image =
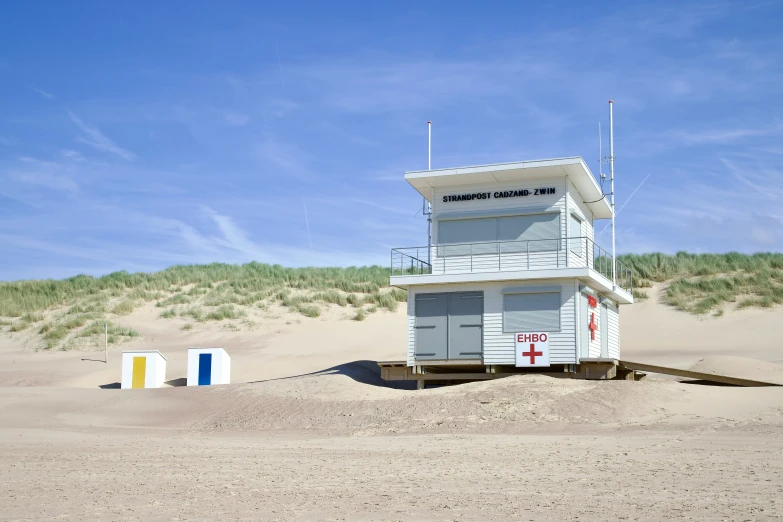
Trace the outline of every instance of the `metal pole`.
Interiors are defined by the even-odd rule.
[[[603,160],[602,151],[602,145],[601,124],[599,120],[598,124],[599,144],[599,172],[600,180],[602,181],[605,179],[602,170],[602,164]]]
[[[431,127],[432,123],[433,122],[429,121],[427,122],[428,126],[428,170],[431,170]]]
[[[107,323],[104,324],[105,332],[105,363],[108,363],[108,330]]]
[[[428,262],[431,266],[432,262],[431,254],[432,246],[432,206],[431,202],[427,202],[428,238]],[[432,122],[428,120],[428,170],[431,170],[431,136]],[[434,198],[434,193],[432,197]]]
[[[610,133],[610,178],[611,186],[610,201],[612,213],[611,220],[612,246],[612,278],[613,286],[616,286],[616,244],[615,221],[615,201],[614,178],[614,160],[615,160],[613,144],[613,101],[609,99]]]

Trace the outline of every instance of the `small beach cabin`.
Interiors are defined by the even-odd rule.
[[[162,386],[166,379],[166,366],[167,360],[159,351],[153,350],[143,350],[139,351],[130,351],[122,353],[122,367],[121,388],[158,388]]]
[[[230,377],[231,359],[227,352],[222,348],[188,348],[188,363],[187,386],[203,386],[221,384],[230,384]]]
[[[462,366],[471,375],[511,371],[515,369],[579,373],[587,370],[589,378],[611,378],[610,370],[620,358],[620,306],[632,303],[631,272],[594,241],[594,226],[611,218],[613,210],[600,185],[580,157],[565,158],[407,172],[404,179],[432,205],[432,245],[391,249],[391,285],[408,290],[407,317],[407,355],[405,366],[385,371],[385,377],[426,373],[430,369],[441,371]],[[596,364],[591,377],[588,363]]]

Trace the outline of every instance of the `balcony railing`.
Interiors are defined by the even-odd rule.
[[[391,276],[401,276],[513,271],[537,269],[568,268],[590,267],[608,280],[612,281],[612,255],[585,236],[569,238],[514,241],[468,243],[391,249]],[[632,271],[618,261],[616,265],[617,274],[616,285],[628,292],[632,292]]]

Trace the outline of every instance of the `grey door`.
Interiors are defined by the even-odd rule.
[[[589,322],[588,309],[588,302],[587,295],[583,293],[580,293],[580,312],[579,316],[580,348],[581,346],[580,354],[581,358],[589,358],[589,351],[590,331],[588,326]]]
[[[601,307],[600,325],[601,347],[601,357],[605,358],[609,358],[608,345],[608,309],[606,304],[602,304]]]
[[[449,293],[449,305],[448,328],[449,332],[448,345],[448,359],[477,359],[482,357],[482,343],[483,293],[479,292],[467,292],[463,293]]]
[[[415,335],[414,342],[415,356],[416,360],[435,359],[446,359],[448,355],[447,346],[448,322],[448,294],[420,294],[415,296]]]

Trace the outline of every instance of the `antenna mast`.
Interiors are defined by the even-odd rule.
[[[427,217],[427,223],[428,244],[427,255],[428,263],[431,267],[432,235],[432,206],[431,202],[427,202],[426,197],[423,200],[423,212]],[[432,122],[428,120],[428,170],[431,170],[431,144]]]
[[[610,152],[609,156],[610,166],[610,184],[611,182],[610,202],[612,211],[611,222],[612,248],[612,279],[613,287],[616,287],[616,245],[615,222],[615,202],[614,179],[614,160],[615,160],[613,144],[613,101],[609,99],[610,137]]]
[[[599,120],[598,124],[599,144],[599,171],[600,179],[602,182],[605,180],[605,176],[602,171],[603,160],[602,149],[602,138],[601,127],[601,123]]]

